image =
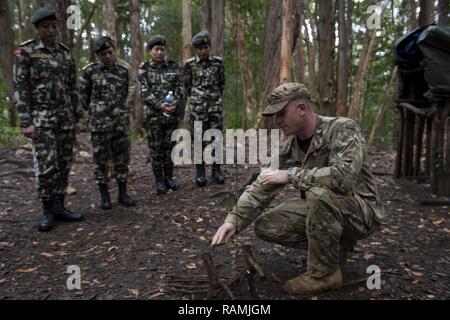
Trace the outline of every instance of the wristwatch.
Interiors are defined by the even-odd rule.
[[[293,167],[289,167],[291,168],[288,168],[287,172],[288,182],[291,183],[293,182],[294,174],[295,176],[296,170],[298,168]]]

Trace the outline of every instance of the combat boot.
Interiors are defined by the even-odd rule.
[[[225,183],[225,179],[221,171],[221,166],[217,164],[213,164],[212,169],[212,177],[216,182],[216,183],[220,185]]]
[[[111,210],[112,208],[112,203],[110,197],[110,195],[108,189],[108,185],[106,184],[98,184],[101,198],[101,208],[104,210]]]
[[[38,230],[41,232],[47,232],[52,230],[54,225],[55,217],[53,213],[51,211],[53,205],[53,201],[43,201],[43,216],[38,225]]]
[[[343,283],[342,273],[339,267],[334,273],[328,276],[318,278],[311,276],[308,272],[296,278],[290,280],[286,282],[283,288],[287,293],[292,294],[306,294],[319,293],[327,290],[341,287]]]
[[[173,178],[173,173],[174,167],[173,163],[169,162],[171,163],[166,163],[164,166],[164,175],[165,183],[167,188],[172,190],[175,191],[181,188],[180,184],[176,182]]]
[[[73,212],[67,209],[64,204],[65,200],[65,195],[59,195],[57,199],[53,201],[52,212],[55,216],[55,220],[57,221],[70,222],[80,222],[84,220],[84,217],[79,213]]]
[[[204,164],[199,164],[201,165],[196,165],[196,172],[197,170],[196,177],[196,183],[198,187],[205,187],[207,184],[206,173]]]
[[[153,170],[155,178],[156,190],[158,195],[161,195],[167,193],[168,190],[165,182],[163,176],[162,168],[160,167],[153,167]]]
[[[135,200],[128,195],[127,190],[127,184],[124,182],[118,182],[119,194],[118,200],[120,204],[126,207],[133,207],[137,205],[137,204],[136,200]]]

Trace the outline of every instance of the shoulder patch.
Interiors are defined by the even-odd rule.
[[[98,62],[93,62],[95,63],[91,63],[87,65],[83,68],[83,72],[84,71],[94,66],[98,65]]]
[[[20,47],[25,46],[32,43],[33,41],[34,43],[34,39],[30,39],[28,40],[23,42],[19,45]]]

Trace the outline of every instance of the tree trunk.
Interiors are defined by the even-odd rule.
[[[348,21],[351,20],[351,16],[345,15],[349,13],[348,6],[353,6],[352,0],[337,0],[339,20],[339,55],[338,70],[337,93],[337,115],[342,116],[346,115],[348,91],[350,76],[350,70],[351,66],[350,53],[351,49],[350,44],[352,30],[349,27]]]
[[[38,5],[36,1],[34,1],[31,4],[30,1],[23,0],[19,0],[17,4],[18,4],[19,16],[19,26],[20,42],[23,42],[27,40],[31,39],[35,37],[35,32],[34,27],[30,22],[33,10],[37,9]]]
[[[433,21],[434,1],[430,0],[420,0],[420,11],[419,18],[418,23],[419,21],[419,27],[425,26],[431,24]]]
[[[366,76],[371,57],[375,46],[377,35],[377,30],[375,29],[370,37],[370,42],[367,35],[361,54],[360,61],[360,66],[357,79],[353,93],[353,97],[351,103],[350,109],[348,113],[348,117],[352,119],[357,121],[359,120],[360,112],[361,91],[362,89],[364,80]],[[382,18],[388,4],[387,0],[382,7],[380,14]]]
[[[326,0],[317,0],[317,2],[319,13],[318,32],[319,46],[319,66],[318,89],[318,110],[321,115],[334,115],[333,104],[333,71],[334,49],[334,45],[333,41],[334,37],[334,15],[332,14],[334,11],[334,1]]]
[[[142,40],[140,22],[140,0],[130,0],[130,10],[131,14],[130,21],[130,27],[132,42],[132,75],[135,81],[137,79],[139,72],[139,65],[143,60],[144,56],[144,52],[142,44]],[[140,95],[136,95],[135,103],[133,109],[134,129],[139,131],[142,127],[143,117],[143,104]]]
[[[106,0],[105,6],[106,16],[106,20],[107,32],[110,37],[117,42],[118,41],[117,36],[117,29],[116,8],[116,1],[114,0]]]
[[[192,5],[191,0],[183,0],[183,29],[182,33],[183,43],[183,65],[185,64],[187,60],[191,57],[192,53],[192,47],[191,43],[192,39],[192,24],[191,20],[192,16],[191,11],[192,13]]]
[[[379,109],[373,125],[369,140],[368,141],[368,145],[373,145],[375,142],[376,136],[378,129],[382,122],[386,107],[388,105],[392,98],[392,93],[397,76],[397,68],[396,66],[392,72],[391,78],[387,87],[386,87],[384,99]]]
[[[10,114],[9,118],[11,126],[16,126],[17,120],[17,112],[13,103],[12,104],[13,90],[13,69],[12,67],[14,63],[14,34],[12,28],[12,23],[11,12],[8,1],[3,1],[0,5],[0,30],[3,30],[0,33],[0,43],[2,44],[0,48],[0,71],[2,75],[6,85],[10,103]]]
[[[418,27],[417,12],[417,5],[416,0],[410,0],[410,21],[411,29],[413,30],[417,28]]]
[[[318,46],[318,39],[316,30],[317,24],[315,14],[311,13],[307,5],[304,12],[307,17],[309,21],[309,25],[304,20],[304,25],[306,32],[307,37],[308,61],[308,75],[309,87],[312,99],[317,102],[318,93],[317,82],[317,77],[316,66]],[[310,26],[312,39],[309,38],[308,26]]]
[[[67,8],[71,5],[69,0],[55,0],[52,2],[56,12],[58,19],[58,37],[61,42],[71,49],[73,49],[74,45],[73,39],[74,31],[67,28],[67,18],[68,20]]]
[[[255,107],[257,106],[256,95],[256,89],[253,75],[250,68],[250,60],[246,49],[245,34],[245,27],[244,20],[242,16],[241,8],[239,4],[237,4],[237,8],[235,26],[236,32],[237,44],[239,56],[240,67],[242,75],[242,79],[244,96],[244,109],[243,126],[244,130],[248,129],[253,123],[255,116]]]
[[[209,31],[211,35],[212,41],[211,54],[217,56],[224,57],[224,39],[225,17],[225,0],[201,0],[201,10],[202,14],[201,25],[202,29]]]
[[[282,26],[281,49],[281,65],[279,77],[281,83],[289,82],[291,79],[292,47],[294,30],[294,18],[293,14],[294,10],[294,2],[291,0],[282,0]]]
[[[81,53],[83,44],[83,40],[82,36],[84,32],[91,28],[91,23],[97,8],[97,2],[94,2],[94,3],[90,12],[82,27],[79,31],[77,35],[77,40],[74,46],[73,51],[74,58],[77,63],[80,61],[81,57]],[[91,31],[89,31],[89,35],[91,36]]]
[[[440,25],[447,26],[449,25],[449,4],[448,0],[439,0],[438,10],[439,12],[438,24]]]

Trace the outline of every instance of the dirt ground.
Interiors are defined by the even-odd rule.
[[[213,234],[235,202],[237,192],[256,168],[225,166],[226,186],[218,186],[212,183],[202,190],[193,185],[194,167],[178,167],[175,174],[184,187],[180,191],[162,196],[155,195],[154,182],[147,159],[148,150],[144,143],[137,143],[133,146],[130,183],[130,192],[140,203],[130,210],[117,205],[117,188],[111,183],[114,209],[108,213],[98,208],[99,196],[93,178],[93,166],[89,151],[78,152],[71,174],[71,182],[78,192],[68,197],[70,208],[83,213],[87,219],[83,223],[71,224],[60,223],[53,232],[43,234],[38,232],[35,226],[40,217],[41,207],[36,198],[35,184],[31,169],[31,151],[21,149],[0,150],[0,299],[101,299],[204,299],[207,286],[206,271],[201,258],[202,253],[210,253],[225,283],[241,274],[242,257],[237,254],[242,244],[252,244],[255,258],[267,274],[274,273],[282,282],[306,271],[306,252],[300,249],[291,249],[266,243],[256,238],[251,228],[242,233],[234,243],[213,251],[208,247]],[[373,170],[379,183],[379,191],[389,216],[381,231],[366,240],[360,241],[349,256],[344,274],[345,286],[339,290],[303,297],[291,297],[282,292],[280,284],[273,280],[255,280],[257,298],[265,299],[450,299],[450,207],[417,206],[416,199],[429,196],[426,184],[394,180],[392,176],[394,155],[374,150],[371,154]],[[369,290],[366,285],[367,269],[372,264],[381,268],[381,289]],[[70,275],[66,269],[73,264],[81,268],[81,290],[69,291],[66,284]],[[245,281],[231,292],[237,299],[254,298]],[[285,189],[273,205],[294,194],[295,189]]]

